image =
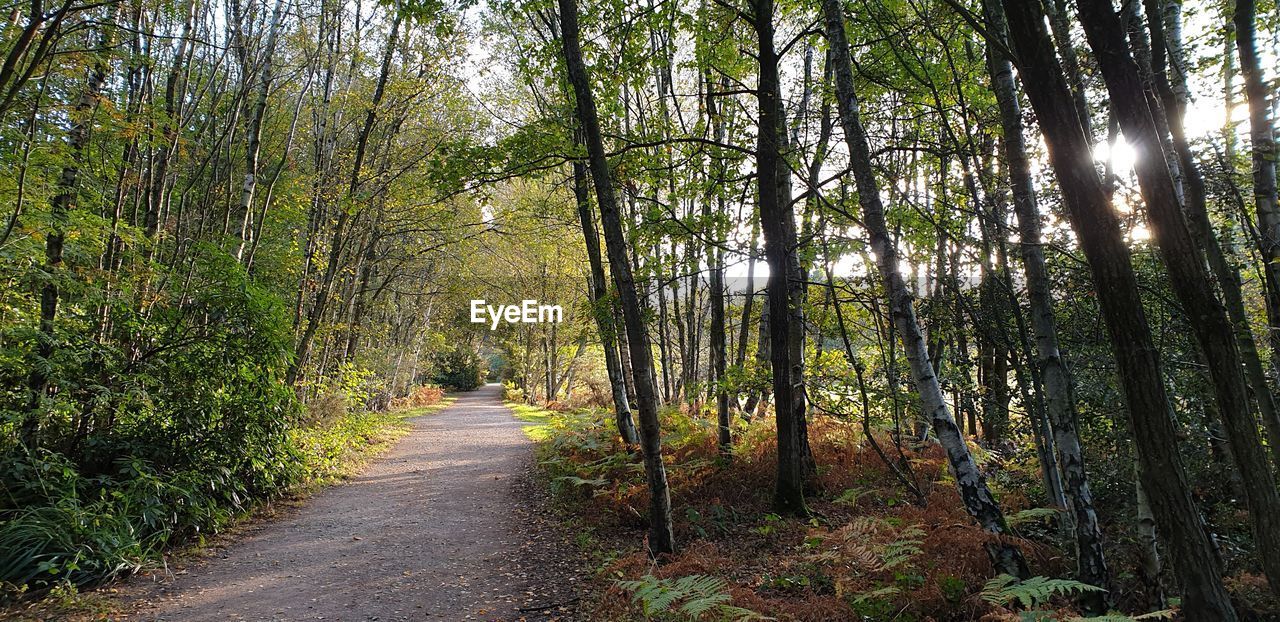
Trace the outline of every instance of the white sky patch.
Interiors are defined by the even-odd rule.
[[[1093,154],[1094,161],[1104,163],[1109,161],[1115,174],[1123,177],[1131,173],[1138,155],[1134,149],[1124,138],[1122,134],[1117,136],[1114,146],[1104,141],[1097,144],[1094,149]]]

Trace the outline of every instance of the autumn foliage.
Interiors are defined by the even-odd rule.
[[[1005,611],[980,599],[978,593],[994,573],[983,546],[992,536],[979,528],[966,513],[949,478],[941,450],[933,445],[902,450],[926,496],[925,505],[914,503],[856,426],[833,419],[818,419],[810,428],[813,452],[820,467],[811,496],[812,518],[787,518],[772,512],[771,503],[776,454],[772,422],[763,420],[738,427],[739,440],[730,467],[718,455],[714,428],[706,419],[674,410],[664,412],[666,452],[677,536],[684,545],[678,554],[653,562],[635,545],[636,533],[644,529],[647,491],[639,465],[615,439],[599,413],[567,413],[550,419],[555,432],[541,445],[541,462],[551,484],[582,525],[591,525],[603,548],[628,551],[606,566],[607,580],[635,579],[650,574],[661,579],[707,574],[726,578],[733,605],[779,619],[816,621],[874,619],[919,620],[972,620]],[[1061,574],[1068,571],[1056,549],[1032,528],[1016,542],[1041,574]],[[599,600],[600,619],[635,620],[634,604],[615,586],[612,597]],[[1012,513],[1032,506],[1025,496],[1008,491],[1001,498]]]

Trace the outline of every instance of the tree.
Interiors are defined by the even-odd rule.
[[[632,416],[617,344],[618,337],[612,314],[612,302],[599,247],[599,236],[590,200],[590,191],[586,165],[576,160],[573,164],[573,184],[576,205],[585,241],[590,268],[589,294],[593,313],[602,344],[615,412],[615,422],[623,442],[632,446],[639,442]]]
[[[1235,613],[1222,585],[1220,565],[1189,490],[1185,470],[1177,450],[1177,435],[1172,422],[1170,405],[1127,247],[1120,233],[1119,224],[1101,180],[1091,165],[1091,148],[1044,24],[1044,15],[1038,5],[1006,0],[1004,4],[1015,62],[1048,147],[1049,158],[1065,201],[1069,218],[1089,262],[1113,350],[1138,453],[1142,486],[1150,501],[1155,520],[1170,549],[1176,571],[1185,592],[1183,611],[1192,618],[1208,620],[1236,620]]]
[[[1004,515],[979,471],[945,400],[913,307],[912,296],[900,272],[897,253],[884,218],[879,185],[872,167],[870,148],[860,120],[851,59],[842,10],[838,0],[823,0],[823,16],[834,69],[837,100],[841,124],[850,156],[850,167],[857,185],[858,202],[862,209],[862,224],[868,234],[894,325],[897,329],[909,362],[913,379],[923,410],[944,450],[966,509],[985,530],[997,535],[1010,533]],[[993,542],[987,546],[993,565],[1001,572],[1020,578],[1030,574],[1018,547],[1006,542]]]
[[[778,465],[774,504],[778,510],[796,514],[807,514],[804,498],[805,460],[807,445],[803,422],[806,415],[803,374],[804,314],[801,304],[805,278],[801,272],[796,248],[795,215],[791,204],[790,171],[783,156],[785,122],[778,70],[779,59],[775,49],[773,19],[774,4],[772,0],[756,0],[752,7],[752,22],[758,38],[759,81],[757,87],[759,118],[756,152],[758,202],[767,263],[770,267],[767,302],[772,320],[769,327],[772,380],[778,443]]]
[[[650,343],[626,250],[626,245],[601,133],[589,76],[580,47],[576,0],[558,0],[561,30],[561,42],[566,68],[585,145],[603,228],[607,253],[623,313],[635,383],[640,439],[650,496],[648,550],[654,556],[675,551],[668,487],[661,447],[661,428],[658,420],[656,387]]]
[[[1064,488],[1072,515],[1077,557],[1077,576],[1081,581],[1105,588],[1111,583],[1103,549],[1103,538],[1085,468],[1084,458],[1076,422],[1078,417],[1069,374],[1060,349],[1048,271],[1045,258],[1038,206],[1022,124],[1022,115],[1011,63],[991,41],[987,48],[989,70],[999,107],[1003,138],[1002,144],[1019,232],[1022,261],[1029,297],[1031,325],[1035,336],[1038,372],[1044,387],[1046,410],[1053,432],[1053,445],[1057,452],[1057,466],[1062,472]],[[986,21],[1002,42],[1007,40],[1003,9],[998,1],[988,0],[983,2]],[[1101,595],[1096,592],[1088,604],[1092,613],[1105,613]]]

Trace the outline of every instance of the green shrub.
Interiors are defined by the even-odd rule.
[[[504,381],[503,386],[503,395],[505,401],[516,403],[525,403],[525,395],[523,389],[511,381]]]
[[[472,350],[465,346],[457,346],[441,353],[435,359],[435,374],[432,382],[455,391],[470,391],[476,389],[482,384],[483,372],[480,357]]]
[[[46,451],[10,456],[11,468],[2,481],[9,501],[25,501],[25,507],[6,508],[4,521],[0,521],[0,580],[8,596],[25,590],[40,591],[65,583],[80,586],[96,583],[130,571],[157,555],[171,541],[218,529],[243,508],[249,498],[243,485],[226,468],[212,468],[206,471],[185,470],[163,476],[139,459],[122,459],[113,473],[90,478],[82,476],[63,455]]]
[[[101,582],[155,558],[163,547],[217,529],[256,501],[282,493],[302,479],[305,461],[288,435],[302,415],[293,390],[284,383],[293,338],[285,305],[268,291],[253,284],[234,257],[203,247],[195,265],[165,282],[185,284],[182,292],[152,291],[155,301],[139,311],[124,296],[100,304],[115,304],[111,339],[100,339],[68,315],[67,326],[58,328],[55,354],[46,363],[58,390],[42,401],[36,415],[40,424],[31,447],[19,444],[13,431],[31,414],[24,383],[29,361],[25,356],[0,356],[0,431],[0,488],[0,581],[7,596],[45,591],[59,585],[81,586]],[[25,336],[4,332],[5,345],[30,342]]]

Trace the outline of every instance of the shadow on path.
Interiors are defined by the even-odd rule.
[[[542,520],[542,499],[528,480],[532,445],[501,399],[501,386],[488,384],[435,414],[413,419],[413,430],[359,476],[321,492],[279,520],[261,523],[246,536],[176,577],[137,577],[130,582],[142,587],[135,619],[187,621],[256,620],[570,620],[573,614],[565,606],[542,612],[520,610],[574,601],[577,560],[567,559],[566,538]]]

